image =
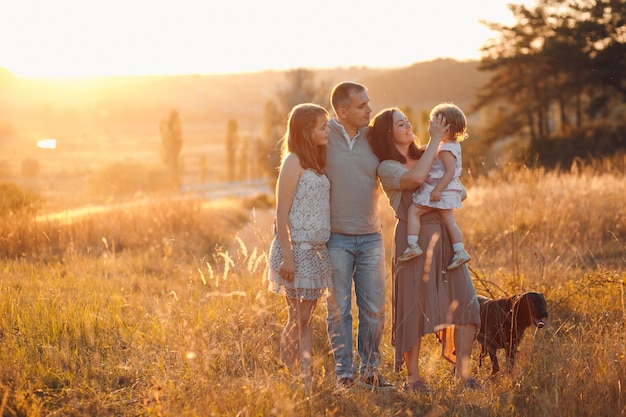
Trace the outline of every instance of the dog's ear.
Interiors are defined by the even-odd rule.
[[[539,292],[537,292],[536,295],[536,297],[541,304],[542,304],[545,308],[546,304],[545,298],[543,294]]]

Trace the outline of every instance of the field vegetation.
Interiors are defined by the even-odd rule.
[[[562,171],[513,165],[467,180],[468,198],[457,216],[473,259],[470,266],[478,294],[497,297],[532,289],[544,293],[550,314],[546,328],[527,330],[514,371],[491,380],[489,359],[479,368],[477,342],[472,355],[472,372],[485,388],[471,392],[453,383],[451,366],[440,357],[440,348],[434,337],[425,337],[421,365],[426,379],[435,392],[429,396],[404,393],[400,390],[385,393],[357,392],[337,394],[324,322],[325,306],[319,303],[314,320],[314,385],[309,392],[279,362],[279,337],[286,319],[285,300],[266,291],[267,252],[272,235],[273,203],[270,195],[239,200],[155,199],[76,217],[38,216],[30,209],[39,199],[14,187],[2,195],[34,203],[5,202],[0,227],[0,416],[13,416],[417,416],[626,416],[626,304],[625,285],[626,246],[625,159],[621,156],[581,164]],[[393,374],[393,351],[387,324],[383,347],[383,373],[400,387],[406,374]],[[384,196],[380,201],[386,242],[390,242],[394,220]]]
[[[619,0],[557,2],[541,0],[531,9],[513,5],[514,26],[488,25],[503,36],[484,46],[481,62],[442,59],[394,69],[344,68],[246,74],[169,76],[55,80],[21,79],[0,67],[0,385],[0,416],[529,416],[626,416],[626,243],[626,139],[624,125],[624,2]],[[464,177],[469,196],[457,217],[472,259],[469,267],[478,293],[494,298],[531,290],[544,293],[550,316],[546,328],[527,330],[515,368],[491,380],[489,360],[479,366],[477,342],[472,355],[472,372],[484,389],[470,392],[452,382],[452,366],[440,358],[440,346],[433,336],[424,339],[421,366],[433,395],[412,395],[401,391],[337,393],[324,322],[325,306],[319,303],[314,319],[314,380],[309,391],[279,362],[279,339],[287,316],[285,300],[266,291],[267,253],[272,237],[273,195],[210,200],[208,187],[221,186],[233,194],[238,182],[254,179],[273,184],[278,163],[276,143],[283,133],[289,108],[307,100],[327,105],[331,86],[342,80],[357,80],[367,86],[374,114],[387,106],[400,106],[409,117],[420,140],[426,140],[427,112],[440,101],[452,101],[466,111],[472,144],[464,150]],[[382,348],[384,375],[399,387],[407,375],[394,373],[389,318]],[[390,249],[394,219],[384,195],[380,202],[385,239]],[[387,314],[392,313],[389,279]],[[39,146],[53,140],[56,147]]]

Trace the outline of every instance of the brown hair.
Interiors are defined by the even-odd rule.
[[[327,118],[329,117],[328,111],[324,108],[318,105],[311,103],[303,103],[293,107],[289,115],[286,132],[282,140],[281,151],[282,161],[288,152],[296,154],[299,158],[301,166],[305,169],[312,169],[321,175],[326,164],[326,146],[320,146],[314,143],[313,138],[313,131],[320,116]]]
[[[397,161],[403,164],[407,162],[406,158],[397,148],[394,142],[393,131],[393,113],[400,110],[396,107],[381,110],[370,122],[367,137],[368,141],[373,152],[380,161],[389,160]],[[414,142],[409,145],[409,157],[413,159],[419,159],[423,153]]]
[[[438,114],[442,114],[445,118],[450,128],[451,138],[459,142],[463,141],[469,137],[467,130],[467,121],[465,115],[460,108],[452,103],[440,103],[431,110],[430,115],[431,120]]]
[[[338,109],[347,107],[349,104],[351,99],[350,95],[354,92],[358,93],[364,91],[366,91],[366,87],[360,84],[352,82],[341,82],[336,85],[331,92],[330,103],[336,115]]]

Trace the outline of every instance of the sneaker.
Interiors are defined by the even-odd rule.
[[[407,393],[416,393],[431,394],[431,390],[422,380],[418,380],[413,382],[408,382],[408,381],[403,384],[403,391]]]
[[[336,391],[346,391],[351,392],[353,391],[355,386],[355,380],[351,378],[346,377],[338,379],[336,387]]]
[[[421,248],[416,244],[412,245],[409,245],[404,252],[398,259],[398,261],[402,262],[410,260],[423,254],[423,252]]]
[[[470,255],[463,249],[455,252],[451,262],[447,267],[447,270],[451,270],[457,268],[462,265],[470,261],[471,259]]]
[[[359,381],[359,386],[371,390],[378,390],[383,391],[396,389],[393,385],[387,381],[385,379],[382,375],[377,374],[367,377],[362,377]]]

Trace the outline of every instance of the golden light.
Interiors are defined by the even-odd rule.
[[[37,146],[42,149],[56,149],[57,144],[57,140],[52,138],[51,138],[40,140],[37,142]]]
[[[203,0],[158,1],[140,0],[129,1],[115,0],[90,2],[75,0],[36,1],[12,1],[0,14],[0,65],[20,77],[83,77],[125,75],[200,74],[238,73],[299,68],[329,68],[359,66],[394,68],[439,58],[480,59],[479,47],[495,34],[478,21],[483,20],[507,24],[512,23],[512,15],[506,6],[511,0],[488,0],[477,2],[462,0],[450,0],[444,3],[400,0],[391,7],[375,7],[372,1],[368,6],[355,8],[353,2],[337,2],[323,1],[316,7],[300,10],[294,8],[292,0],[269,0],[250,7],[241,7],[241,2],[220,2],[220,9],[207,14]],[[328,20],[328,5],[332,3],[333,15],[350,16],[353,22],[376,22],[375,30],[352,42],[349,48],[342,47],[326,48],[343,36],[353,36],[348,27],[346,33],[319,30],[320,23]],[[450,30],[443,36],[435,36],[441,29],[442,22]],[[392,33],[394,42],[377,42]],[[512,3],[534,3],[538,0],[517,0]],[[241,36],[243,28],[255,36]],[[286,37],[284,33],[299,33],[294,37]]]

